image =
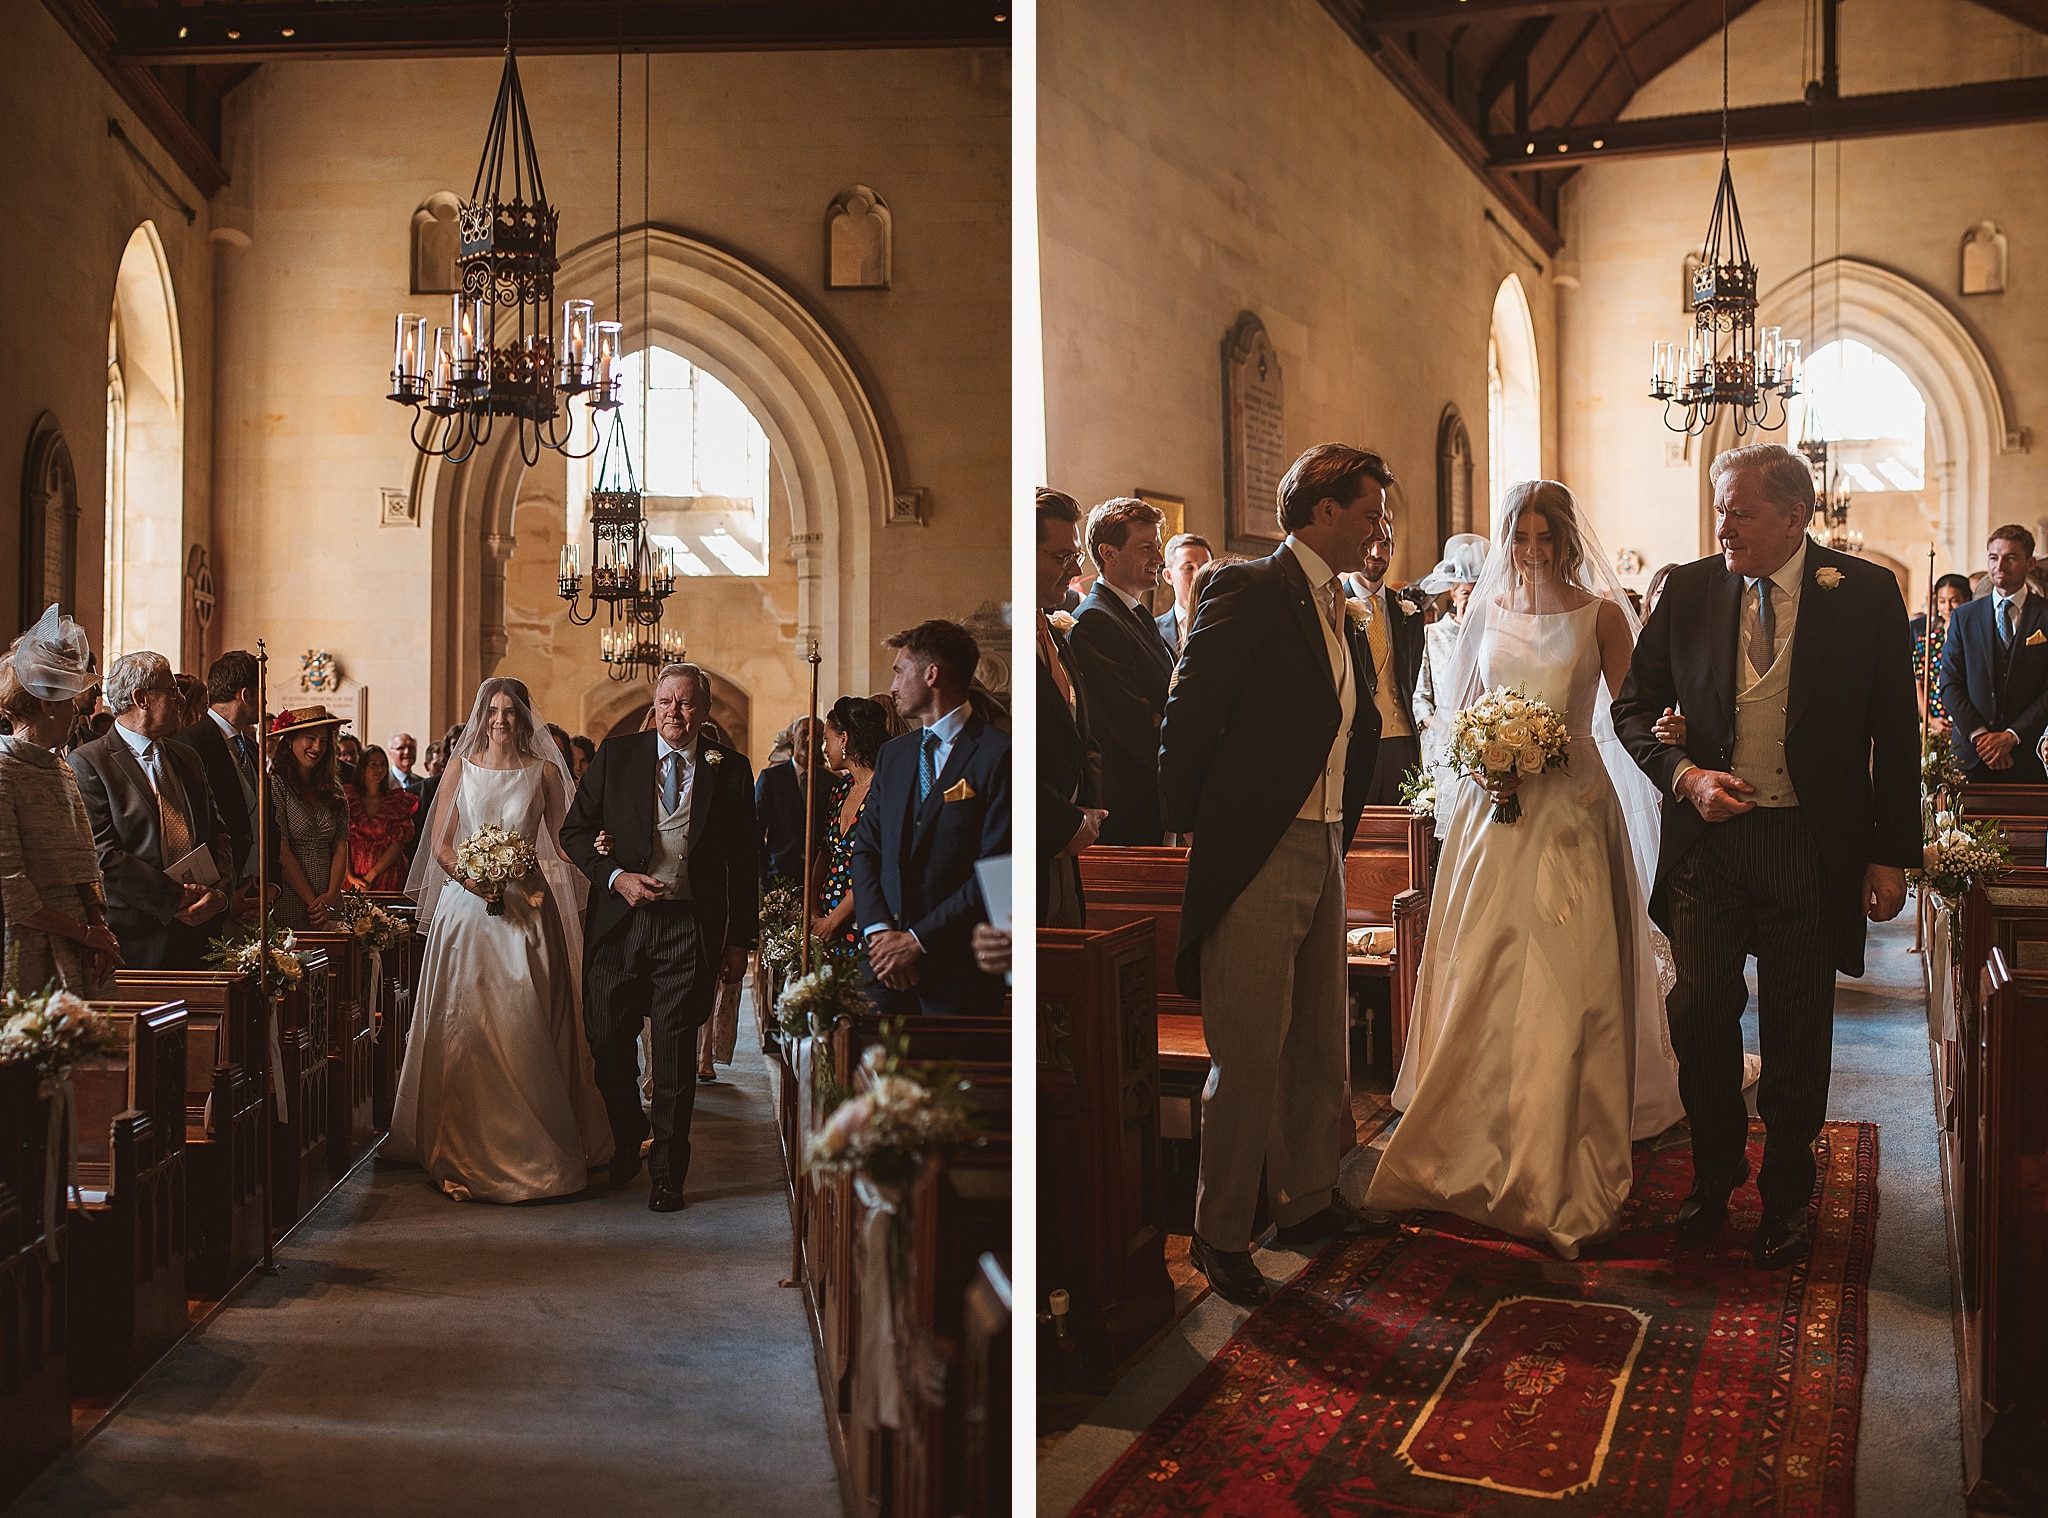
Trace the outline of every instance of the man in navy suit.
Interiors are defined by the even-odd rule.
[[[1010,854],[1010,737],[974,713],[968,697],[980,650],[972,634],[956,623],[932,619],[887,640],[895,652],[891,693],[898,715],[922,726],[882,746],[867,802],[854,832],[852,862],[856,917],[868,949],[871,997],[880,1012],[944,1015],[1001,1014],[1003,981],[976,966],[971,942],[974,927],[989,915],[975,877],[976,860]]]
[[[807,839],[804,772],[817,739],[809,716],[797,718],[790,728],[791,758],[763,769],[756,785],[756,809],[762,833],[761,858],[762,884],[764,890],[776,876],[800,881],[804,876],[806,843],[823,844],[829,819],[828,785],[818,784],[809,809],[816,816]],[[825,769],[821,753],[816,759],[814,773],[822,778]]]
[[[2048,606],[2028,585],[2035,562],[2033,536],[2022,526],[2010,525],[1996,529],[1989,540],[1987,559],[1990,581],[1985,594],[1954,609],[1945,638],[1939,675],[1941,703],[1951,722],[1950,738],[1957,761],[1969,781],[2005,784],[2041,784],[2048,780],[2038,753],[2048,721]]]
[[[1155,619],[1162,639],[1177,658],[1192,625],[1196,598],[1193,584],[1198,572],[1214,558],[1212,547],[1205,538],[1197,534],[1182,532],[1167,541],[1164,552],[1166,582],[1173,590],[1174,604]]]
[[[1099,841],[1111,845],[1156,846],[1164,840],[1159,788],[1159,730],[1176,657],[1142,598],[1158,586],[1163,559],[1160,537],[1162,517],[1155,507],[1133,498],[1115,498],[1090,511],[1084,532],[1086,546],[1101,572],[1081,606],[1067,640],[1077,674],[1089,702],[1093,737],[1101,757],[1101,803],[1108,810]]]

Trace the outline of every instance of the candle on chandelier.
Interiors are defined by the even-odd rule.
[[[1782,376],[1780,348],[1783,329],[1774,325],[1761,329],[1756,356],[1757,380],[1760,386],[1776,385]]]
[[[424,354],[426,317],[411,313],[401,313],[396,320],[393,372],[394,389],[400,393],[415,394],[421,389],[424,378]]]
[[[1781,379],[1787,396],[1800,393],[1803,377],[1802,340],[1796,339],[1783,339],[1780,346]]]
[[[562,340],[560,354],[560,384],[563,389],[578,391],[588,388],[591,382],[590,346],[590,331],[594,315],[594,303],[586,299],[572,299],[564,303]]]
[[[593,400],[593,405],[616,404],[623,386],[623,357],[621,345],[621,324],[615,321],[598,321],[593,323],[596,347],[594,383],[598,394]]]
[[[454,397],[454,369],[450,329],[446,327],[436,327],[434,333],[434,349],[430,398],[437,404],[452,405]]]
[[[1658,395],[1668,393],[1673,385],[1675,357],[1675,344],[1668,340],[1653,340],[1652,393]]]

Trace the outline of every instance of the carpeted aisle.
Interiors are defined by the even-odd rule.
[[[316,1518],[600,1513],[610,1518],[725,1512],[813,1517],[838,1512],[840,1501],[800,1293],[776,1285],[789,1269],[789,1233],[767,1078],[750,1028],[742,1033],[738,1064],[698,1094],[687,1210],[667,1217],[646,1210],[646,1181],[584,1199],[515,1207],[455,1204],[430,1191],[418,1169],[366,1164],[280,1251],[283,1274],[262,1280],[152,1372],[106,1428],[55,1466],[10,1512],[23,1516],[145,1513],[154,1518]]]
[[[1852,1488],[1842,1472],[1827,1483],[1826,1509],[1884,1518],[1960,1518],[1962,1510],[1949,1288],[1918,961],[1909,955],[1910,923],[1873,934],[1870,976],[1840,988],[1830,1116],[1881,1128],[1874,1253],[1864,1253],[1870,1289],[1859,1295],[1868,1333],[1854,1349],[1867,1366]],[[1326,1510],[1380,1511],[1377,1500],[1346,1486],[1345,1473],[1396,1469],[1328,1396],[1262,1398],[1304,1368],[1303,1389],[1320,1380],[1309,1361],[1342,1358],[1345,1346],[1325,1335],[1309,1337],[1318,1347],[1286,1364],[1289,1337],[1284,1312],[1267,1331],[1246,1323],[1248,1315],[1211,1295],[1152,1348],[1085,1424],[1063,1438],[1039,1467],[1039,1512],[1067,1514],[1114,1465],[1167,1453],[1142,1434],[1206,1371],[1225,1400],[1184,1446],[1194,1457],[1178,1467],[1124,1481],[1113,1478],[1095,1493],[1102,1512],[1149,1512],[1152,1494],[1213,1462],[1251,1477],[1259,1469],[1315,1492]],[[1575,1503],[1454,1484],[1416,1506],[1432,1511],[1576,1511]],[[1216,1510],[1279,1513],[1293,1510],[1277,1488],[1244,1488]],[[1290,1295],[1306,1309],[1316,1293],[1341,1288],[1339,1262],[1327,1255]],[[1392,1266],[1379,1287],[1402,1294],[1381,1309],[1413,1315],[1417,1308],[1413,1265]],[[1214,1448],[1235,1421],[1240,1438],[1261,1418],[1270,1421],[1271,1463],[1242,1443],[1233,1451]],[[1518,1326],[1501,1319],[1510,1362],[1542,1344],[1555,1325]],[[1851,1369],[1845,1343],[1805,1367],[1806,1376],[1838,1379]],[[1796,1496],[1781,1487],[1781,1502],[1744,1510],[1812,1511],[1824,1505],[1812,1489]],[[1268,1278],[1284,1281],[1305,1263],[1300,1257],[1266,1252],[1260,1258]],[[1282,1374],[1259,1386],[1245,1354],[1273,1354]],[[1257,1330],[1229,1352],[1236,1366],[1227,1372],[1211,1364],[1239,1330]],[[1795,1441],[1807,1456],[1792,1471],[1803,1478],[1823,1447],[1809,1438]],[[1535,1289],[1540,1297],[1569,1296],[1564,1271]],[[1631,1405],[1617,1421],[1617,1438],[1646,1411]],[[1360,1189],[1374,1157],[1365,1153],[1349,1184]],[[1548,1457],[1534,1461],[1532,1487],[1545,1486]],[[1829,1317],[1837,1305],[1825,1292],[1808,1305]],[[1666,1400],[1668,1411],[1700,1402],[1697,1386],[1693,1396]],[[1531,1281],[1505,1283],[1502,1295],[1528,1293]],[[1412,1392],[1418,1413],[1437,1385]],[[1461,1412],[1448,1437],[1476,1426]],[[1613,1276],[1587,1285],[1621,1289]],[[1355,1311],[1373,1294],[1370,1287],[1348,1310]],[[1518,1331],[1532,1344],[1515,1347]]]

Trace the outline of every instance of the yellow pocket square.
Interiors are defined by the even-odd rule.
[[[977,794],[968,782],[963,778],[945,791],[942,798],[944,802],[954,802],[972,799]]]
[[[2025,640],[2025,646],[2037,646],[2048,642],[2048,634],[2038,629]]]

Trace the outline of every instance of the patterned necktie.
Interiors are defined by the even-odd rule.
[[[1039,638],[1042,656],[1046,661],[1050,675],[1070,712],[1077,710],[1073,687],[1062,658],[1048,618],[1041,612],[1039,619]]]
[[[2013,639],[2014,631],[2012,616],[2012,600],[2008,597],[2000,597],[1998,601],[1998,634],[2000,647],[2009,647]]]
[[[176,780],[171,776],[166,756],[161,749],[153,744],[144,750],[144,758],[153,765],[162,841],[162,862],[166,865],[174,863],[190,852],[194,846],[191,828],[183,811],[169,793]]]
[[[1754,672],[1759,679],[1767,673],[1775,659],[1775,615],[1770,580],[1760,579],[1755,582],[1756,588],[1755,620],[1749,631],[1748,642],[1748,656]]]
[[[1344,634],[1343,606],[1344,602],[1344,588],[1340,578],[1334,577],[1327,583],[1324,608],[1326,620],[1341,642]]]
[[[1390,631],[1387,625],[1388,620],[1379,597],[1367,597],[1366,602],[1367,611],[1366,632],[1373,670],[1372,683],[1376,692],[1383,673],[1388,666],[1391,654]]]
[[[936,782],[936,756],[940,743],[940,737],[936,732],[926,731],[921,744],[917,786],[917,805],[921,809]]]
[[[665,813],[674,814],[680,802],[680,754],[671,750],[665,757],[663,784],[663,805]]]

